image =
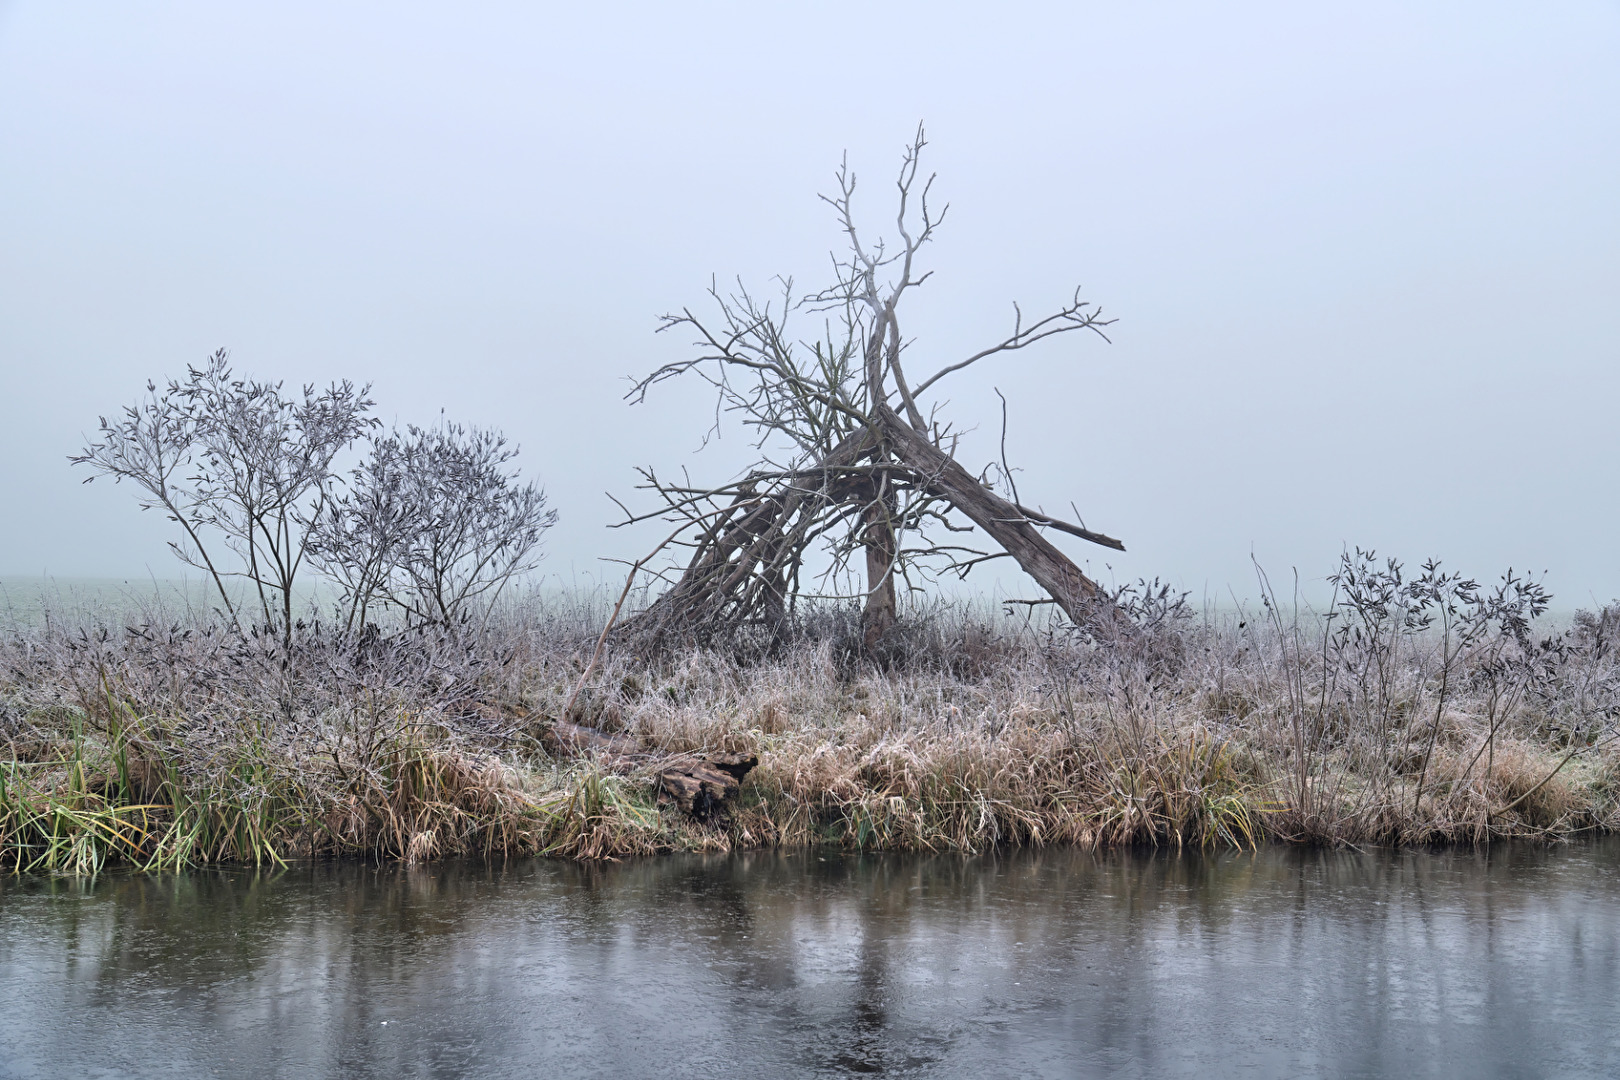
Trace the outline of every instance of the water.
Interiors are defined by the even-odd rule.
[[[276,873],[239,870],[156,876],[106,874],[94,883],[0,877],[0,1077],[445,1077],[902,1075],[979,1077],[1620,1076],[1620,842],[1563,848],[1513,847],[1433,854],[1276,851],[1184,856],[1047,851],[985,857],[847,856],[831,852],[659,858],[593,867],[537,861],[492,868],[470,863],[411,868],[323,862]]]

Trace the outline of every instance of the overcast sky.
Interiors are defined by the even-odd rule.
[[[1200,594],[1252,593],[1251,552],[1273,571],[1321,579],[1345,544],[1447,563],[1482,577],[1511,566],[1543,571],[1564,606],[1620,596],[1620,375],[1620,3],[1066,4],[89,4],[0,2],[0,554],[3,575],[172,575],[165,525],[110,483],[83,486],[64,458],[151,377],[177,373],[225,345],[243,370],[293,381],[370,380],[383,417],[403,423],[449,418],[504,428],[563,516],[549,543],[549,570],[586,581],[602,556],[638,556],[655,536],[606,530],[639,462],[723,479],[745,460],[738,433],[694,457],[710,412],[697,388],[670,387],[636,409],[623,403],[624,379],[684,353],[684,340],[653,336],[658,313],[701,301],[710,277],[818,279],[839,239],[821,193],[846,149],[875,229],[892,216],[886,189],[919,118],[950,218],[927,256],[938,274],[913,301],[914,371],[966,355],[1007,331],[1015,299],[1029,312],[1059,304],[1078,284],[1114,318],[1113,344],[1069,338],[963,375],[949,391],[948,415],[978,430],[961,451],[973,470],[996,453],[999,386],[1010,402],[1009,448],[1026,502],[1079,507],[1089,525],[1125,539],[1128,555],[1067,547],[1104,577],[1162,576]]]

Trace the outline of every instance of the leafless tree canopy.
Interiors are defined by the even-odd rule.
[[[957,431],[940,416],[932,393],[951,375],[985,360],[1006,356],[1056,336],[1082,331],[1102,336],[1108,321],[1076,291],[1069,303],[1036,319],[1017,308],[1007,336],[911,382],[904,367],[909,343],[901,327],[901,302],[931,276],[918,261],[947,212],[930,200],[933,178],[919,172],[925,140],[920,126],[895,181],[895,240],[871,239],[858,228],[855,211],[856,177],[845,164],[837,173],[837,194],[822,197],[832,207],[846,241],[827,286],[803,293],[786,279],[769,295],[711,288],[712,316],[686,309],[664,317],[661,329],[693,332],[696,355],[661,367],[635,384],[629,398],[640,403],[654,385],[682,375],[703,379],[716,390],[715,426],[730,413],[752,434],[760,459],[729,483],[709,486],[643,469],[641,488],[654,494],[654,510],[627,513],[623,524],[659,518],[676,527],[662,548],[678,555],[669,590],[630,623],[636,633],[699,639],[755,625],[775,633],[801,598],[848,598],[863,602],[863,639],[874,645],[896,620],[896,583],[916,590],[945,572],[963,575],[985,560],[1012,556],[1074,621],[1095,632],[1122,633],[1129,624],[1106,595],[1045,537],[1053,529],[1122,551],[1120,541],[1021,504],[1004,458],[974,474],[956,460]],[[824,545],[831,561],[812,583],[805,581],[807,555]],[[974,525],[1000,550],[972,546]],[[865,587],[845,584],[861,576]]]
[[[333,459],[378,422],[365,415],[373,403],[366,395],[370,389],[345,380],[320,391],[306,385],[296,399],[283,394],[283,384],[235,377],[225,350],[219,350],[200,368],[189,368],[186,379],[148,384],[146,400],[125,409],[121,420],[100,419],[100,439],[69,460],[90,467],[92,474],[138,485],[142,509],[161,509],[184,530],[186,541],[170,543],[183,562],[207,572],[230,619],[238,623],[241,613],[224,581],[244,578],[257,602],[262,626],[290,639],[293,623],[293,586],[309,552],[309,530],[333,497]],[[235,566],[221,559],[224,554],[213,542],[236,556]]]
[[[556,521],[538,485],[520,483],[513,461],[517,452],[497,432],[448,424],[378,435],[368,388],[341,381],[321,391],[306,385],[298,397],[285,395],[282,384],[238,378],[222,349],[181,380],[148,384],[147,397],[113,421],[101,418],[100,438],[71,460],[98,475],[136,484],[143,509],[160,509],[181,527],[186,540],[170,544],[181,560],[208,573],[227,619],[243,632],[257,626],[282,638],[284,656],[290,654],[294,624],[294,584],[305,564],[312,564],[342,589],[345,629],[364,628],[369,611],[382,606],[404,616],[407,625],[452,628],[484,613],[508,581],[536,565],[542,533]],[[369,434],[369,455],[345,477],[334,465],[339,455]],[[242,611],[241,597],[226,585],[231,579],[246,580],[248,597],[257,599],[257,622]]]
[[[313,552],[322,569],[344,587],[347,626],[364,625],[370,607],[391,606],[414,625],[432,624],[448,628],[470,620],[478,609],[481,623],[500,592],[513,577],[537,566],[542,533],[556,522],[556,512],[546,509],[546,494],[534,483],[521,484],[512,462],[517,453],[497,432],[445,423],[430,429],[414,427],[373,439],[370,456],[353,473],[348,492],[332,502],[315,530]]]

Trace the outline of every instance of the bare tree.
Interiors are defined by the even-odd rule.
[[[365,415],[373,403],[366,395],[369,390],[345,380],[320,391],[307,384],[297,398],[283,395],[283,384],[235,377],[226,350],[220,349],[200,368],[189,368],[185,380],[171,380],[161,388],[149,382],[147,400],[125,409],[120,421],[100,420],[100,439],[69,460],[90,467],[93,475],[131,481],[142,489],[142,509],[160,508],[183,528],[187,542],[170,544],[181,560],[208,573],[232,622],[238,622],[241,614],[224,579],[245,578],[258,602],[261,625],[292,644],[294,585],[308,553],[309,530],[334,494],[333,459],[377,422]],[[235,567],[221,562],[214,541],[236,556]]]
[[[854,214],[855,176],[846,165],[837,172],[837,195],[827,197],[846,239],[846,250],[833,258],[833,283],[803,294],[785,279],[775,297],[760,298],[741,285],[731,294],[710,286],[718,316],[709,320],[688,309],[664,317],[660,330],[687,329],[695,333],[697,356],[665,365],[636,383],[628,396],[639,404],[654,385],[685,374],[706,380],[717,392],[715,428],[723,413],[734,413],[752,434],[761,459],[732,482],[707,487],[641,470],[642,484],[659,502],[649,513],[627,511],[622,526],[656,517],[684,527],[664,544],[685,564],[654,605],[630,621],[636,632],[701,637],[758,624],[775,631],[801,596],[859,598],[863,605],[863,638],[873,645],[896,620],[896,579],[915,589],[946,571],[963,575],[987,559],[1012,556],[1071,618],[1095,631],[1123,632],[1130,624],[1110,599],[1042,534],[1052,529],[1122,551],[1120,541],[1020,504],[1005,459],[973,476],[955,458],[958,432],[942,421],[927,394],[953,373],[1062,334],[1083,330],[1101,336],[1108,321],[1076,291],[1069,303],[1039,319],[1026,320],[1017,305],[1010,335],[911,384],[902,366],[907,347],[898,312],[905,297],[929,279],[917,258],[946,215],[929,202],[933,178],[920,179],[919,162],[926,143],[920,126],[896,179],[898,244],[863,238]],[[831,558],[817,592],[801,581],[812,545],[824,544]],[[1002,550],[984,551],[959,542],[975,525]],[[857,593],[839,585],[864,570],[864,585]],[[799,319],[812,321],[814,337],[798,337]]]
[[[537,483],[522,483],[512,462],[519,452],[495,431],[444,423],[427,429],[415,427],[373,438],[370,456],[352,474],[348,492],[330,504],[315,533],[314,553],[323,569],[344,587],[348,626],[365,625],[369,607],[380,603],[402,612],[410,625],[432,624],[450,628],[470,620],[479,607],[485,616],[509,581],[537,565],[542,534],[557,521]]]

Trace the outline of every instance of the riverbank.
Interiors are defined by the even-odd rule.
[[[423,860],[450,855],[603,857],[828,843],[863,849],[981,851],[1001,845],[1252,845],[1266,843],[1399,844],[1563,837],[1620,826],[1616,659],[1610,644],[1615,611],[1586,616],[1545,642],[1519,634],[1464,648],[1427,630],[1354,645],[1310,628],[1237,616],[1154,625],[1133,643],[1098,643],[1047,627],[947,609],[918,615],[876,655],[860,652],[850,619],[828,616],[780,646],[664,650],[650,656],[611,647],[574,697],[594,645],[594,617],[514,619],[473,639],[417,633],[355,640],[308,629],[288,657],[275,641],[200,624],[15,630],[6,642],[0,696],[0,857],[7,868],[88,873],[113,860],[152,867],[328,854]],[[671,762],[714,751],[759,757],[732,801],[702,822],[659,800],[658,773]],[[550,737],[573,698],[567,718],[637,747],[634,756],[572,749]]]

